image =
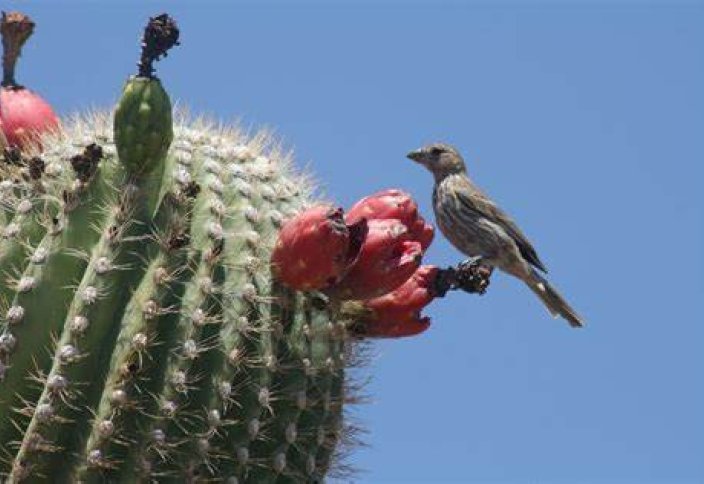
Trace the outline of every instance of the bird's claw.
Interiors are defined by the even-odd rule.
[[[459,264],[456,270],[456,288],[469,293],[477,293],[481,295],[485,293],[490,283],[490,277],[493,271],[493,267],[488,265],[482,264],[482,257],[474,257]]]
[[[458,270],[462,270],[471,266],[476,266],[480,264],[484,257],[482,256],[475,256],[467,259],[462,262],[461,262],[457,265]]]
[[[473,293],[484,294],[490,282],[490,277],[493,271],[493,267],[481,263],[482,257],[474,257],[462,262],[456,267],[451,267],[439,271],[438,276],[436,277],[434,290],[437,297],[444,297],[448,291],[460,289],[469,293]]]

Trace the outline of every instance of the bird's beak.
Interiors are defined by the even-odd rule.
[[[423,158],[423,154],[421,150],[415,150],[410,152],[405,156],[410,159],[417,162],[421,162],[422,158]]]

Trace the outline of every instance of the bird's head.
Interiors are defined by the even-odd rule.
[[[458,173],[464,173],[466,169],[464,161],[458,150],[450,145],[442,143],[433,143],[411,152],[407,154],[408,158],[424,166],[433,173],[436,179],[443,178],[448,175]]]

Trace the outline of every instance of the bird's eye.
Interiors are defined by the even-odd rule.
[[[437,156],[441,154],[442,152],[442,150],[441,149],[437,147],[433,147],[431,150],[431,154],[434,156]]]

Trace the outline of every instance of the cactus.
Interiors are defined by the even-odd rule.
[[[335,305],[325,295],[292,291],[273,280],[269,261],[281,222],[312,203],[308,181],[290,168],[290,159],[263,133],[248,139],[234,129],[173,116],[168,96],[150,65],[178,40],[178,29],[166,15],[151,19],[144,36],[139,76],[128,80],[111,125],[111,115],[100,112],[63,122],[60,131],[42,136],[43,152],[6,149],[0,164],[0,316],[0,473],[11,482],[127,482],[212,480],[230,482],[318,482],[329,472],[343,431],[343,401],[349,398],[343,375],[351,350],[346,328]]]

